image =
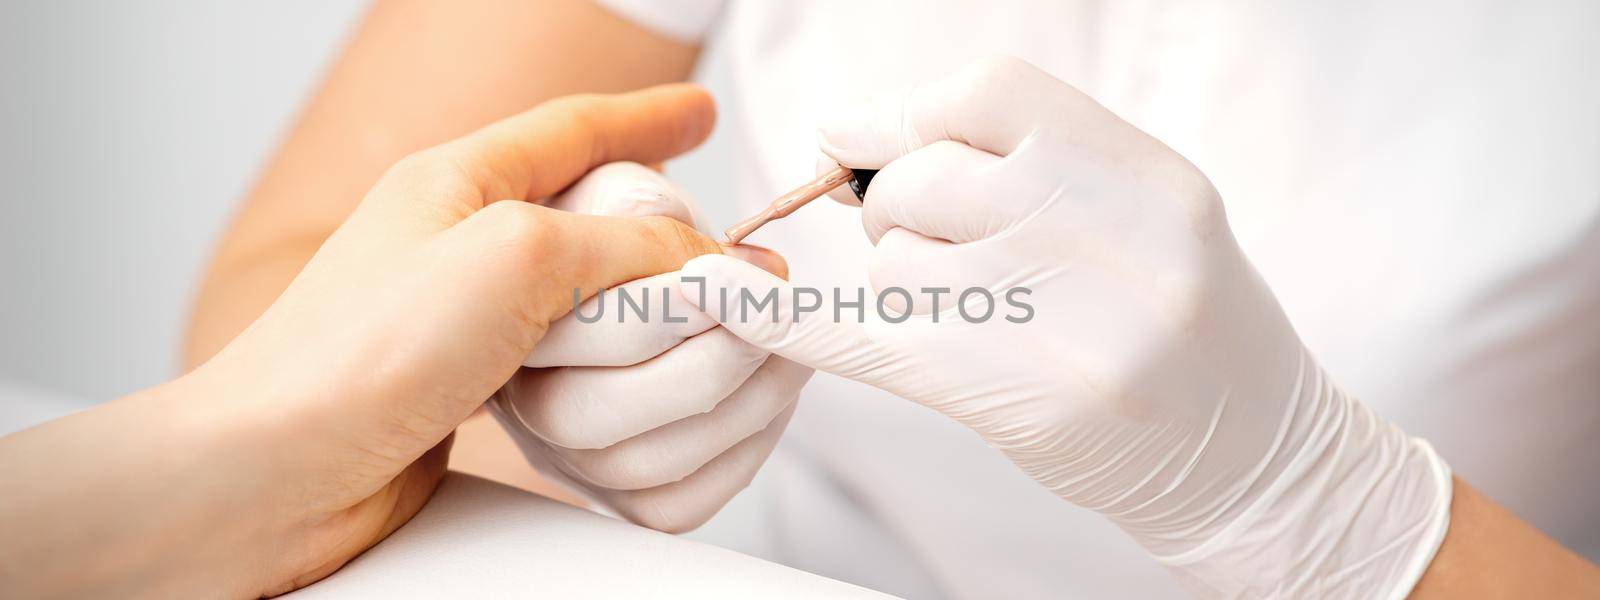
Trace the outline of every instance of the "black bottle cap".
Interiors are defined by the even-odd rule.
[[[851,169],[853,174],[853,179],[848,183],[851,189],[859,200],[864,201],[867,190],[873,177],[877,174],[878,170],[874,169]]]

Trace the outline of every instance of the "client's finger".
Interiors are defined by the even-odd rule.
[[[541,200],[565,188],[596,166],[617,161],[657,162],[680,154],[701,143],[709,133],[715,117],[711,97],[701,88],[688,84],[670,84],[624,94],[569,96],[551,100],[525,112],[490,125],[463,138],[408,156],[390,169],[369,193],[365,211],[413,217],[425,231],[448,227],[498,199]]]
[[[530,367],[583,366],[624,366],[642,362],[711,327],[713,323],[684,310],[681,302],[669,302],[668,297],[677,293],[667,289],[678,282],[675,271],[630,282],[590,297],[578,310],[552,322],[549,331],[523,363]],[[572,213],[613,216],[668,216],[690,225],[695,224],[695,201],[660,173],[633,162],[616,162],[598,166],[545,205]],[[624,304],[638,310],[630,320]],[[651,296],[660,298],[652,304]]]
[[[655,162],[676,156],[700,144],[710,133],[715,117],[714,105],[707,91],[693,84],[667,84],[629,93],[610,95],[575,95],[554,99],[525,112],[495,123],[444,147],[463,154],[487,202],[502,199],[534,200],[554,194],[597,166],[614,161]]]
[[[717,324],[681,295],[680,275],[675,271],[626,283],[589,298],[574,312],[552,322],[546,334],[522,364],[529,367],[589,366],[616,367],[632,365],[650,359]],[[780,277],[787,276],[787,264],[777,253],[755,246],[739,245],[722,248],[725,254],[752,264]]]
[[[719,244],[671,217],[613,217],[573,214],[521,201],[499,201],[475,213],[442,235],[442,243],[460,244],[462,260],[470,261],[474,270],[494,277],[500,285],[510,286],[493,297],[516,300],[529,323],[541,329],[573,309],[576,304],[602,290],[645,277],[676,270],[689,259],[702,254],[721,254]]]
[[[633,281],[605,291],[587,299],[573,312],[552,322],[544,337],[523,362],[525,367],[621,367],[644,362],[715,326],[715,322],[692,306],[681,294],[679,273],[674,271]]]

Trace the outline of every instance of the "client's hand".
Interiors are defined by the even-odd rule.
[[[678,532],[698,527],[745,487],[774,447],[812,370],[752,346],[718,326],[679,295],[679,275],[674,271],[634,281],[590,299],[579,311],[552,323],[547,336],[524,363],[528,365],[507,384],[489,406],[535,468],[635,522],[660,530]],[[695,212],[692,201],[660,174],[635,163],[617,163],[597,168],[550,205],[577,213],[623,216],[661,215],[693,225]],[[775,253],[750,246],[725,248],[726,253],[784,277],[787,265]],[[640,304],[642,316],[621,304],[623,295]]]
[[[175,382],[0,440],[0,590],[0,596],[149,594],[181,597],[279,594],[322,578],[403,524],[424,504],[444,470],[451,431],[516,373],[548,328],[574,306],[574,288],[592,292],[675,269],[694,255],[720,252],[716,244],[674,218],[597,216],[571,213],[532,203],[564,189],[595,165],[618,160],[659,161],[694,147],[708,134],[714,116],[710,100],[699,88],[678,84],[631,94],[563,98],[401,161],[385,175],[270,309],[209,362]]]

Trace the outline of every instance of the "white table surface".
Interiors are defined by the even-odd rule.
[[[717,547],[639,527],[469,475],[450,472],[424,510],[394,534],[329,577],[290,596],[296,600],[324,598],[448,598],[469,597],[614,598],[888,598],[882,594]],[[0,436],[90,406],[90,402],[0,380]]]
[[[652,531],[468,475],[451,472],[424,510],[397,532],[329,578],[291,595],[294,600],[325,598],[404,597],[687,598],[884,598],[888,596],[710,545]]]

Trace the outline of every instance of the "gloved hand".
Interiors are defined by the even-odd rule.
[[[1191,163],[1066,84],[1016,59],[985,60],[945,78],[844,111],[821,128],[822,149],[833,161],[854,168],[881,168],[866,195],[861,220],[876,249],[866,258],[872,287],[861,310],[853,293],[812,295],[738,261],[708,255],[687,262],[684,295],[742,339],[800,363],[870,384],[939,411],[971,428],[1028,474],[1066,500],[1108,516],[1201,596],[1403,597],[1421,574],[1445,533],[1451,486],[1449,470],[1425,442],[1410,437],[1340,390],[1314,361],[1231,235],[1217,191]],[[776,287],[778,302],[762,311],[740,297],[763,298]]]
[[[681,532],[700,526],[747,485],[773,449],[794,410],[794,401],[813,370],[748,344],[686,304],[679,295],[677,271],[632,281],[588,300],[578,311],[556,320],[514,377],[488,406],[541,475],[551,478],[634,522],[662,531]],[[550,205],[569,212],[614,216],[666,216],[694,225],[694,203],[663,176],[637,163],[613,163],[594,170]],[[781,276],[787,274],[785,262],[772,252],[752,246],[730,246],[723,252]],[[618,293],[624,293],[636,303],[647,297],[645,321],[632,312],[621,315]],[[670,321],[662,311],[665,294],[671,296]]]

